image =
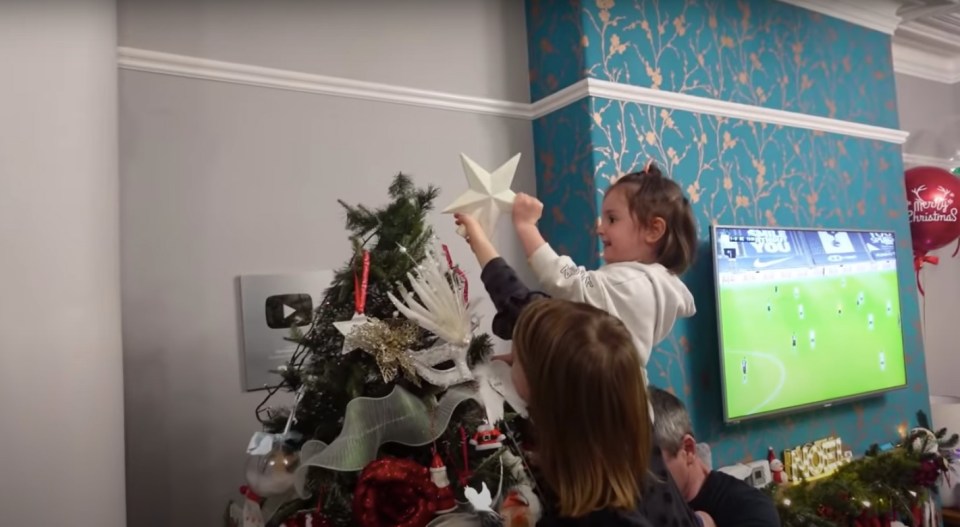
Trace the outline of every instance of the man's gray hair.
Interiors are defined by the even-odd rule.
[[[690,417],[683,403],[671,393],[651,385],[648,391],[654,414],[654,439],[661,449],[671,455],[676,455],[681,448],[683,437],[687,434],[694,435]]]

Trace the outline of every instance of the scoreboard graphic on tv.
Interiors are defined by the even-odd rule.
[[[894,233],[839,230],[799,230],[768,228],[749,228],[717,227],[715,234],[715,250],[719,274],[834,266],[849,266],[853,269],[855,264],[888,263],[892,265],[895,258]],[[868,266],[873,269],[887,266]]]

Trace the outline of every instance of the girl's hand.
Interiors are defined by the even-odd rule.
[[[496,259],[499,256],[480,224],[473,217],[468,214],[456,213],[454,216],[456,224],[465,232],[464,237],[477,259],[482,269],[490,260]]]
[[[454,213],[455,222],[462,230],[465,239],[474,251],[475,249],[475,242],[486,240],[486,234],[475,218],[468,214],[460,213]]]
[[[535,226],[538,220],[541,218],[544,204],[534,197],[524,193],[517,193],[515,199],[512,212],[513,214],[513,220],[515,227],[530,226]]]
[[[529,194],[517,193],[513,206],[513,218],[515,230],[524,248],[528,259],[542,246],[546,243],[536,224],[542,215],[543,203]]]
[[[493,355],[490,360],[499,360],[507,364],[512,366],[514,359],[514,355],[512,349],[509,353],[498,355]]]

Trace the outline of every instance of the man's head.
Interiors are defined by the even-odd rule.
[[[651,386],[649,390],[649,398],[654,411],[654,436],[656,443],[661,449],[665,463],[685,499],[689,501],[698,494],[705,480],[708,470],[697,454],[696,441],[693,435],[692,423],[684,405],[677,397],[661,389]]]

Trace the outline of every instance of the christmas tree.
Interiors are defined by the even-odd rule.
[[[342,202],[354,255],[336,273],[309,326],[290,335],[299,348],[279,371],[283,381],[271,388],[256,412],[263,429],[251,440],[243,503],[229,505],[226,524],[233,526],[402,525],[412,527],[440,524],[454,508],[463,518],[500,522],[503,515],[536,515],[539,507],[519,451],[519,440],[510,423],[518,412],[503,400],[516,401],[509,391],[509,366],[490,359],[492,344],[488,335],[474,333],[478,321],[471,315],[466,278],[425,221],[439,192],[436,187],[416,188],[409,177],[399,173],[389,187],[390,203],[377,209]],[[276,409],[267,404],[280,389],[295,393],[293,408]],[[484,503],[484,486],[492,496]],[[483,512],[488,506],[499,513]]]

